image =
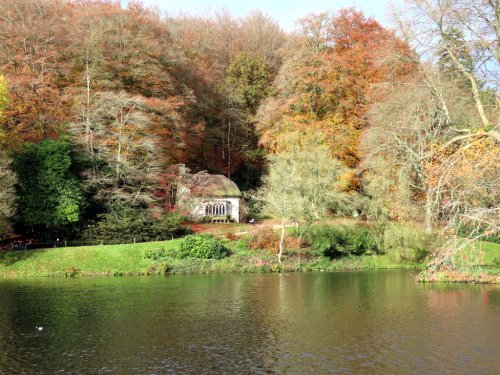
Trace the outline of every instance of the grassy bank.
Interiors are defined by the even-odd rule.
[[[442,270],[438,272],[422,272],[417,279],[422,282],[442,282],[477,283],[500,284],[500,244],[483,241],[479,241],[475,244],[482,254],[482,263],[478,266],[462,269]],[[470,249],[465,248],[462,254],[466,258]],[[457,259],[461,255],[457,254]]]
[[[179,246],[181,240],[171,240],[171,241],[118,245],[109,245],[43,249],[31,250],[11,251],[0,254],[0,277],[48,276],[72,276],[81,275],[85,276],[106,275],[141,275],[154,273],[158,262],[154,260],[143,257],[143,251],[160,247],[169,248],[175,248]]]
[[[346,256],[336,259],[316,255],[308,249],[304,249],[299,253],[287,253],[282,264],[278,264],[276,255],[266,250],[249,250],[247,240],[236,237],[231,240],[223,239],[223,243],[230,251],[230,256],[220,260],[187,258],[179,260],[175,255],[183,240],[177,240],[119,245],[106,245],[0,252],[0,277],[6,278],[44,276],[58,276],[62,277],[83,276],[173,274],[226,273],[287,272],[332,271],[420,268],[423,264],[407,261],[402,255],[401,248],[389,247],[385,255]],[[473,274],[462,274],[446,272],[435,275],[434,279],[422,281],[500,282],[500,245],[487,242],[479,242],[484,255],[482,267]],[[238,227],[237,230],[246,229]]]
[[[490,242],[480,241],[480,248],[484,253],[484,265],[492,266],[496,267],[496,269],[500,271],[500,244]]]
[[[140,275],[172,273],[173,274],[274,272],[364,270],[373,269],[414,268],[419,265],[392,261],[390,255],[350,257],[333,260],[323,257],[312,257],[307,254],[289,255],[281,265],[277,263],[276,256],[265,250],[247,250],[244,241],[225,241],[225,245],[230,249],[231,255],[221,260],[185,258],[187,259],[178,259],[168,255],[179,248],[181,240],[120,245],[109,245],[15,251],[0,253],[0,277],[6,278],[44,276],[63,276]],[[154,258],[145,254],[154,254],[159,249],[162,255]]]

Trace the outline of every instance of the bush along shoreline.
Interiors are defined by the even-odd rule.
[[[416,277],[416,281],[423,282],[485,283],[488,284],[500,284],[500,246],[497,242],[475,241],[468,241],[464,239],[454,238],[445,242],[440,246],[435,248],[421,271]]]
[[[189,235],[181,239],[131,244],[91,246],[0,252],[0,277],[7,278],[46,276],[67,277],[90,276],[162,275],[185,274],[284,272],[321,272],[392,269],[414,269],[419,272],[415,279],[426,282],[443,281],[478,282],[498,283],[498,269],[494,267],[500,256],[500,244],[488,244],[485,250],[488,255],[487,264],[493,267],[493,273],[486,271],[472,273],[465,278],[453,273],[442,273],[432,278],[424,275],[429,275],[426,260],[430,238],[421,234],[416,229],[397,226],[386,228],[381,235],[367,229],[353,226],[332,226],[322,225],[314,228],[301,244],[297,244],[297,238],[292,235],[288,237],[286,250],[282,264],[278,263],[276,241],[278,234],[270,228],[257,229],[240,238],[231,233],[217,237],[208,233]]]

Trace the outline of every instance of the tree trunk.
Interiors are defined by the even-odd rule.
[[[449,45],[446,46],[446,50],[453,61],[458,68],[462,73],[466,79],[468,79],[471,84],[471,89],[476,107],[478,113],[483,123],[483,127],[489,131],[491,126],[487,115],[486,114],[482,101],[481,102],[480,92],[477,81],[474,75],[467,70],[458,57],[455,53],[453,46]],[[441,25],[441,35],[443,39],[446,39]]]
[[[279,245],[278,262],[279,263],[281,264],[282,260],[283,247],[285,234],[285,218],[286,217],[282,216],[281,227],[281,236]]]
[[[230,140],[231,134],[231,121],[229,118],[228,125],[228,136],[227,140],[228,150],[228,167],[227,178],[230,179],[231,175],[231,154],[232,150],[231,139]]]
[[[426,195],[425,214],[425,230],[427,234],[432,234],[433,229],[433,225],[432,221],[433,217],[432,207],[433,205],[432,192],[430,188],[428,187],[426,191]]]

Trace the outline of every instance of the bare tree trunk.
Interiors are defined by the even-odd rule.
[[[432,234],[433,228],[433,211],[432,213],[433,203],[432,192],[430,187],[427,187],[426,193],[425,214],[425,230],[428,235]]]
[[[476,79],[473,74],[467,71],[467,70],[463,65],[455,54],[452,48],[448,46],[447,51],[453,61],[464,76],[468,79],[471,84],[471,89],[476,107],[478,113],[483,123],[485,129],[490,130],[490,122],[486,114],[483,104],[481,100],[480,93]]]
[[[86,90],[86,95],[85,122],[85,131],[86,135],[85,144],[89,151],[94,164],[93,146],[92,144],[91,125],[89,116],[90,112],[90,105],[91,83],[91,75],[90,70],[88,52],[87,54],[85,64],[85,68]]]
[[[122,143],[123,121],[123,113],[122,109],[120,109],[120,113],[118,121],[119,127],[118,139],[117,152],[116,160],[115,175],[116,180],[118,180],[120,175],[120,171],[122,154]]]
[[[282,261],[282,257],[283,249],[285,234],[285,218],[286,217],[282,216],[281,227],[281,236],[279,246],[278,261],[281,265]]]
[[[228,149],[228,169],[227,176],[229,180],[231,176],[231,154],[232,150],[231,139],[230,140],[231,134],[231,121],[229,118],[228,125],[228,137],[227,141]]]

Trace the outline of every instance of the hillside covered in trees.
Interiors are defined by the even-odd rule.
[[[2,0],[0,4],[0,236],[5,239],[15,233],[37,238],[91,238],[97,233],[135,232],[146,233],[143,240],[167,238],[181,224],[181,215],[176,212],[173,197],[178,163],[193,170],[227,175],[245,191],[255,191],[272,176],[273,168],[299,154],[306,161],[308,149],[323,150],[320,162],[334,167],[327,184],[332,199],[321,200],[322,208],[338,215],[365,215],[373,220],[397,220],[423,223],[430,234],[435,228],[474,236],[498,233],[499,217],[499,41],[500,23],[498,1],[453,1],[413,0],[393,15],[399,30],[390,30],[353,8],[304,16],[293,33],[285,33],[275,21],[258,10],[240,19],[223,10],[210,15],[168,17],[132,1],[126,10],[118,2],[102,0]],[[305,192],[296,201],[310,213],[316,209],[317,199],[308,200]],[[310,159],[299,168],[314,169]],[[305,177],[293,185],[296,193]],[[288,217],[300,221],[300,213]]]

